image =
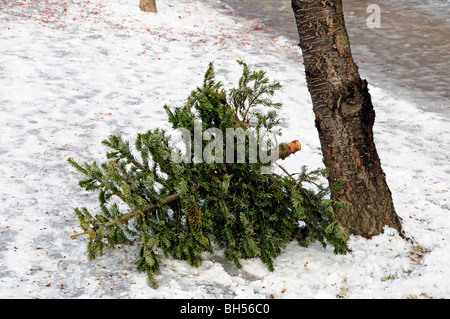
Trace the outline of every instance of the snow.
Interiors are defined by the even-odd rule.
[[[138,272],[133,263],[137,247],[121,247],[94,261],[87,261],[86,238],[70,239],[70,235],[81,231],[72,209],[79,206],[96,207],[96,196],[82,191],[77,184],[79,177],[65,161],[69,156],[79,161],[101,160],[106,151],[100,142],[110,134],[119,133],[131,141],[139,133],[155,127],[169,128],[162,105],[180,106],[193,88],[199,85],[209,62],[215,61],[217,77],[229,88],[235,84],[241,71],[236,59],[244,59],[252,69],[266,69],[270,78],[280,81],[285,87],[276,97],[285,104],[281,117],[285,118],[283,140],[300,139],[303,149],[282,164],[293,173],[300,163],[315,168],[322,165],[318,138],[299,48],[295,43],[265,30],[270,28],[255,20],[238,18],[226,4],[215,1],[157,0],[158,15],[140,12],[137,1],[126,0],[104,1],[39,0],[19,1],[0,0],[0,190],[0,298],[446,298],[450,297],[450,230],[448,185],[450,172],[448,151],[450,133],[447,121],[436,114],[424,112],[411,102],[395,98],[390,92],[369,86],[377,113],[375,137],[380,157],[408,240],[401,238],[394,230],[386,228],[385,233],[369,239],[351,235],[349,244],[352,252],[346,255],[334,255],[331,248],[324,249],[318,244],[304,249],[294,242],[275,260],[275,272],[269,272],[259,260],[245,260],[240,271],[224,259],[220,250],[214,255],[206,255],[202,266],[194,268],[181,261],[165,259],[156,291],[147,285],[145,274]]]

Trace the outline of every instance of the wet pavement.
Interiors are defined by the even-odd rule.
[[[353,56],[358,65],[362,77],[367,79],[370,83],[386,90],[397,97],[403,98],[418,105],[421,109],[434,112],[446,117],[450,116],[450,7],[450,3],[446,0],[344,0],[343,3],[347,28],[350,38]],[[298,43],[298,36],[290,0],[221,0],[225,4],[233,9],[233,15],[257,20],[275,36],[283,35]],[[367,20],[373,11],[366,12],[371,3],[377,3],[381,10],[381,28],[371,28],[367,27]]]

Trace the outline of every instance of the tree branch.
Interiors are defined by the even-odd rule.
[[[291,176],[285,169],[275,162],[280,158],[284,160],[287,157],[295,153],[301,149],[301,144],[297,139],[289,143],[282,143],[279,145],[278,152],[271,158],[272,162],[279,166],[287,175]],[[123,215],[117,219],[108,222],[101,228],[103,229],[107,227],[113,226],[120,222],[124,222],[129,220],[134,217],[145,213],[159,206],[156,204],[150,204],[137,211],[132,211],[128,213]],[[164,204],[169,203],[179,198],[179,194],[173,194],[166,197],[163,202]],[[75,239],[80,236],[87,234],[89,232],[83,232],[81,233],[72,235],[70,238]],[[201,188],[198,184],[191,187],[194,190],[198,190]],[[113,190],[102,183],[104,187],[108,188],[109,190],[114,191]]]

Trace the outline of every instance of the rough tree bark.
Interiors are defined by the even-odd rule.
[[[303,57],[308,88],[312,99],[316,126],[319,134],[324,164],[329,170],[328,182],[332,185],[339,181],[344,182],[341,191],[332,190],[331,199],[350,203],[348,210],[336,209],[337,215],[343,226],[353,234],[369,237],[382,233],[385,224],[401,232],[401,222],[395,211],[390,191],[385,178],[373,139],[373,127],[375,115],[366,81],[360,78],[357,66],[354,62],[351,53],[349,40],[345,26],[341,0],[291,0],[297,25]]]
[[[142,11],[148,12],[152,12],[156,13],[157,11],[156,4],[156,0],[140,0],[140,4],[139,6]]]

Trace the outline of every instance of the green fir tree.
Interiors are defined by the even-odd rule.
[[[244,70],[238,85],[227,93],[220,82],[216,81],[212,62],[205,75],[203,85],[192,92],[184,106],[172,109],[164,106],[173,129],[183,129],[191,134],[185,141],[186,151],[176,148],[170,136],[163,130],[158,129],[138,134],[133,147],[119,135],[113,135],[103,142],[109,149],[104,163],[79,164],[72,159],[67,159],[85,178],[78,183],[84,190],[98,192],[99,209],[94,215],[84,207],[74,209],[84,233],[71,236],[75,238],[83,234],[89,235],[87,251],[90,259],[101,256],[105,249],[113,250],[117,245],[140,243],[140,248],[136,263],[137,268],[147,274],[149,285],[157,287],[155,276],[159,274],[163,257],[170,257],[186,261],[193,266],[200,266],[203,252],[214,253],[215,246],[223,249],[225,258],[241,268],[240,260],[250,258],[260,258],[270,270],[274,270],[274,260],[289,243],[296,238],[302,246],[316,241],[333,246],[335,253],[344,253],[348,251],[347,243],[348,235],[336,219],[333,209],[334,205],[344,206],[327,199],[329,189],[319,183],[327,172],[321,169],[310,172],[303,166],[298,174],[261,174],[263,168],[270,168],[273,164],[234,158],[234,163],[213,161],[226,153],[225,146],[213,144],[212,159],[207,157],[200,160],[193,146],[199,142],[194,140],[196,125],[200,125],[203,131],[214,128],[225,136],[228,129],[242,130],[246,135],[235,137],[231,143],[237,148],[243,143],[245,158],[249,159],[254,151],[249,140],[280,133],[277,111],[282,105],[272,101],[273,94],[282,86],[277,82],[270,82],[263,71],[251,71],[244,62],[238,61]],[[270,138],[266,140],[268,150],[277,146],[275,142]],[[208,148],[210,141],[201,140],[201,150]],[[184,161],[174,160],[174,153]]]

